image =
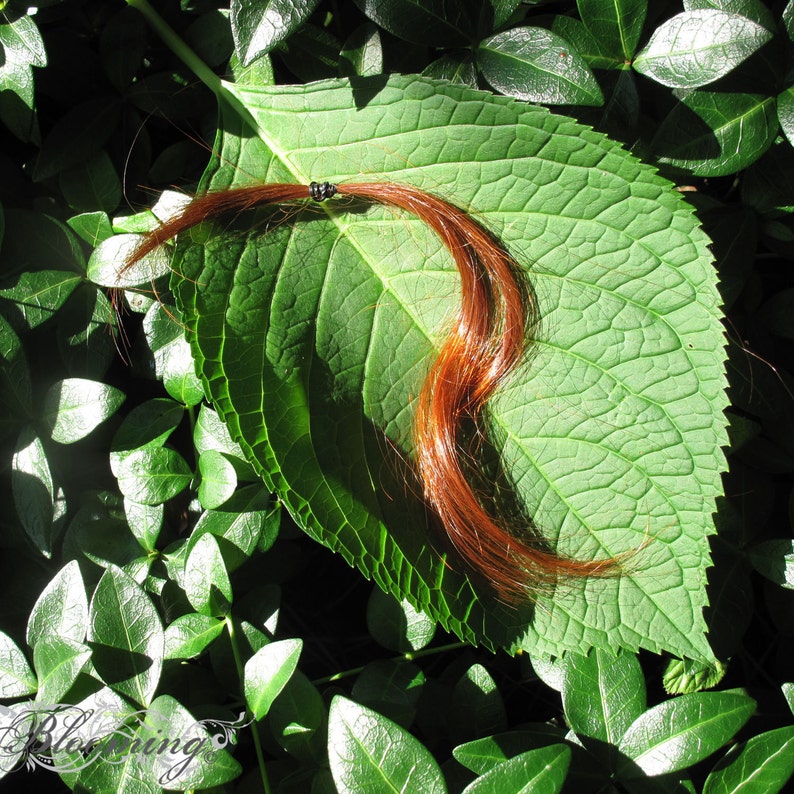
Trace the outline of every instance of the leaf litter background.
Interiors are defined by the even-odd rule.
[[[438,557],[441,547],[398,461],[410,453],[411,404],[458,305],[457,278],[450,256],[420,221],[389,209],[351,205],[339,199],[299,212],[274,230],[250,218],[192,236],[202,244],[184,248],[173,283],[202,375],[228,427],[304,528],[390,592],[408,599],[466,640],[549,655],[596,646],[643,648],[694,658],[711,659],[702,616],[714,506],[725,464],[723,340],[716,280],[704,233],[673,187],[615,143],[561,115],[451,84],[398,76],[382,82],[335,80],[296,88],[260,89],[226,86],[236,97],[202,187],[214,190],[260,181],[385,180],[412,183],[470,209],[502,238],[529,271],[544,318],[531,357],[489,407],[491,441],[522,508],[562,552],[585,560],[633,553],[621,578],[569,582],[519,608],[501,606]]]

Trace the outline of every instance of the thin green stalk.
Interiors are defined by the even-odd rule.
[[[414,652],[408,652],[392,658],[392,661],[413,661],[417,659],[449,651],[467,647],[467,643],[461,642],[454,642],[445,645],[429,648]],[[332,675],[312,680],[312,683],[317,686],[335,682],[347,677],[358,674],[364,670],[365,666],[353,668],[336,673]]]
[[[251,727],[255,750],[257,757],[264,794],[271,794],[264,756],[256,725],[254,722]],[[226,615],[225,622],[232,649],[239,680],[242,687],[244,680],[244,667],[237,642],[234,624],[230,616]]]
[[[196,54],[178,35],[152,7],[147,0],[126,0],[127,4],[140,12],[162,40],[205,85],[220,99],[224,92],[222,81]]]

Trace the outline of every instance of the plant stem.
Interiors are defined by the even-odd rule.
[[[392,661],[413,661],[420,658],[434,655],[448,651],[467,647],[467,643],[461,642],[454,642],[444,645],[425,649],[415,652],[409,652],[392,658]],[[313,680],[312,682],[315,686],[335,682],[342,679],[359,673],[363,671],[365,666],[361,666],[336,673],[332,675]]]
[[[251,728],[264,794],[271,794],[264,756],[255,720],[251,725]],[[228,614],[225,619],[226,628],[228,633],[238,675],[242,688],[244,680],[244,668],[238,645],[233,620]]]
[[[127,4],[140,12],[162,40],[209,89],[220,99],[223,92],[222,81],[196,54],[178,35],[152,7],[147,0],[126,0]]]

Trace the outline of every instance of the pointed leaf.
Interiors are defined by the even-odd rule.
[[[680,13],[657,28],[648,44],[635,58],[634,69],[664,85],[676,88],[695,88],[713,82],[726,74],[772,38],[772,33],[757,23],[742,16],[715,9],[699,9]]]
[[[44,403],[44,418],[53,440],[63,444],[69,444],[84,438],[118,409],[125,399],[124,393],[119,389],[104,383],[82,378],[70,378],[54,383],[46,393]]]
[[[741,171],[762,156],[773,143],[778,130],[774,99],[760,95],[717,92],[694,91],[683,96],[663,122],[650,146],[661,162],[687,169],[695,176],[722,176]]]
[[[717,764],[704,783],[702,794],[753,794],[753,792],[765,792],[765,794],[781,791],[794,773],[794,727],[789,726],[761,734],[734,748]]]
[[[200,455],[198,463],[201,479],[198,489],[198,499],[202,506],[208,510],[220,507],[231,497],[237,486],[237,479],[234,467],[230,461],[221,453],[214,450],[210,450]]]
[[[410,734],[391,721],[375,712],[341,696],[335,696],[329,711],[328,756],[333,778],[339,794],[356,794],[366,790],[399,792],[403,794],[446,794],[447,789],[440,769],[431,754]]]
[[[607,652],[596,649],[586,657],[575,654],[568,654],[563,658],[564,674],[562,693],[566,719],[572,730],[579,735],[594,738],[610,744],[617,744],[628,728],[643,712],[646,706],[644,677],[636,655],[624,652],[615,657]]]
[[[15,698],[30,694],[37,690],[37,680],[24,655],[11,637],[0,631],[0,698]]]
[[[519,730],[514,730],[460,745],[453,750],[453,756],[461,764],[478,775],[482,775],[509,759],[537,748],[564,743],[567,731],[560,727],[541,723]]]
[[[591,71],[579,54],[561,37],[543,28],[527,27],[513,29],[496,35],[482,42],[477,50],[477,59],[483,74],[490,84],[503,93],[526,101],[550,104],[601,105],[604,98]]]
[[[34,648],[39,640],[48,635],[53,635],[80,643],[85,638],[88,625],[88,602],[78,562],[74,560],[65,565],[52,580],[38,598],[29,616],[26,637],[28,645]]]
[[[91,601],[89,639],[94,652],[92,660],[97,671],[107,685],[144,706],[148,705],[159,681],[164,649],[164,639],[160,617],[146,592],[127,574],[116,568],[110,566],[101,578]]]
[[[188,659],[198,656],[223,632],[224,622],[213,617],[196,613],[190,613],[179,617],[166,627],[165,634],[164,659]]]
[[[189,601],[196,611],[202,614],[212,616],[220,616],[228,613],[233,599],[231,586],[225,564],[216,540],[212,534],[207,533],[201,536],[190,552],[185,564],[184,588]]]
[[[270,643],[265,646],[246,662],[244,672],[244,689],[246,704],[256,720],[262,719],[269,711],[275,699],[284,688],[295,671],[303,646],[302,639],[290,639]]]
[[[268,714],[268,722],[278,744],[292,756],[302,761],[308,761],[318,764],[326,764],[327,724],[327,709],[322,697],[315,686],[297,669],[273,702]]]
[[[11,484],[14,501],[19,518],[26,533],[43,555],[49,557],[51,552],[53,525],[55,517],[55,488],[45,449],[41,441],[35,434],[32,428],[25,428],[19,435],[16,449],[12,462]]]
[[[54,270],[26,272],[20,274],[13,285],[0,289],[0,297],[14,304],[22,314],[28,327],[33,328],[50,319],[65,302],[82,280],[76,273]]]
[[[647,0],[619,0],[615,1],[595,0],[577,0],[577,7],[582,20],[594,39],[610,53],[627,62],[634,56],[647,12]]]
[[[362,12],[380,27],[399,38],[410,42],[438,47],[469,46],[476,35],[476,25],[470,13],[471,9],[467,3],[459,2],[450,4],[442,0],[423,0],[417,3],[410,0],[389,0],[389,2],[372,2],[372,0],[354,0]]]
[[[530,794],[541,791],[550,794],[560,791],[566,778],[571,757],[571,750],[564,745],[559,744],[530,751],[507,760],[477,779],[463,790],[463,794],[503,794],[508,791],[515,794]]]
[[[246,0],[234,0],[231,4],[231,26],[236,51],[242,66],[247,66],[258,57],[272,49],[275,45],[287,38],[311,15],[319,0]]]
[[[171,499],[187,487],[192,478],[192,474],[185,460],[175,450],[160,447],[152,449],[139,449],[123,457],[117,465],[116,474],[121,492],[130,500],[147,505],[156,505]]]
[[[756,702],[744,694],[729,692],[684,695],[676,699],[666,701],[644,713],[632,724],[617,746],[622,753],[632,759],[635,765],[624,770],[625,777],[636,777],[640,770],[651,777],[684,769],[703,759],[731,740],[755,710]]]
[[[34,665],[39,683],[37,701],[44,704],[57,704],[73,685],[91,656],[91,649],[82,643],[56,636],[50,636],[41,639],[34,648]]]
[[[382,646],[400,653],[409,653],[423,648],[432,641],[436,628],[435,622],[424,613],[415,609],[406,601],[399,602],[392,596],[379,589],[373,589],[367,605],[367,625],[372,638]]]

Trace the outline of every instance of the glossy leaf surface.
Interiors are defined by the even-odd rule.
[[[357,93],[344,81],[316,85],[311,91],[234,89],[257,125],[257,136],[225,135],[204,187],[211,190],[252,182],[252,170],[272,180],[307,182],[316,177],[338,181],[364,170],[370,179],[404,180],[438,193],[454,183],[454,199],[501,233],[534,282],[544,318],[533,356],[490,405],[492,440],[521,504],[559,549],[580,559],[634,552],[650,536],[623,578],[565,583],[532,617],[531,607],[505,611],[439,559],[428,542],[423,509],[399,481],[389,447],[410,455],[410,406],[457,303],[457,276],[447,254],[423,223],[393,211],[332,201],[268,232],[249,221],[219,237],[204,228],[176,262],[175,287],[205,387],[235,439],[304,528],[393,593],[410,601],[468,640],[551,651],[600,645],[675,649],[681,655],[709,657],[700,614],[714,499],[721,487],[724,394],[718,300],[705,240],[689,210],[663,180],[614,144],[562,117],[491,95],[424,80],[395,78],[357,109]],[[393,145],[414,149],[411,169]]]

